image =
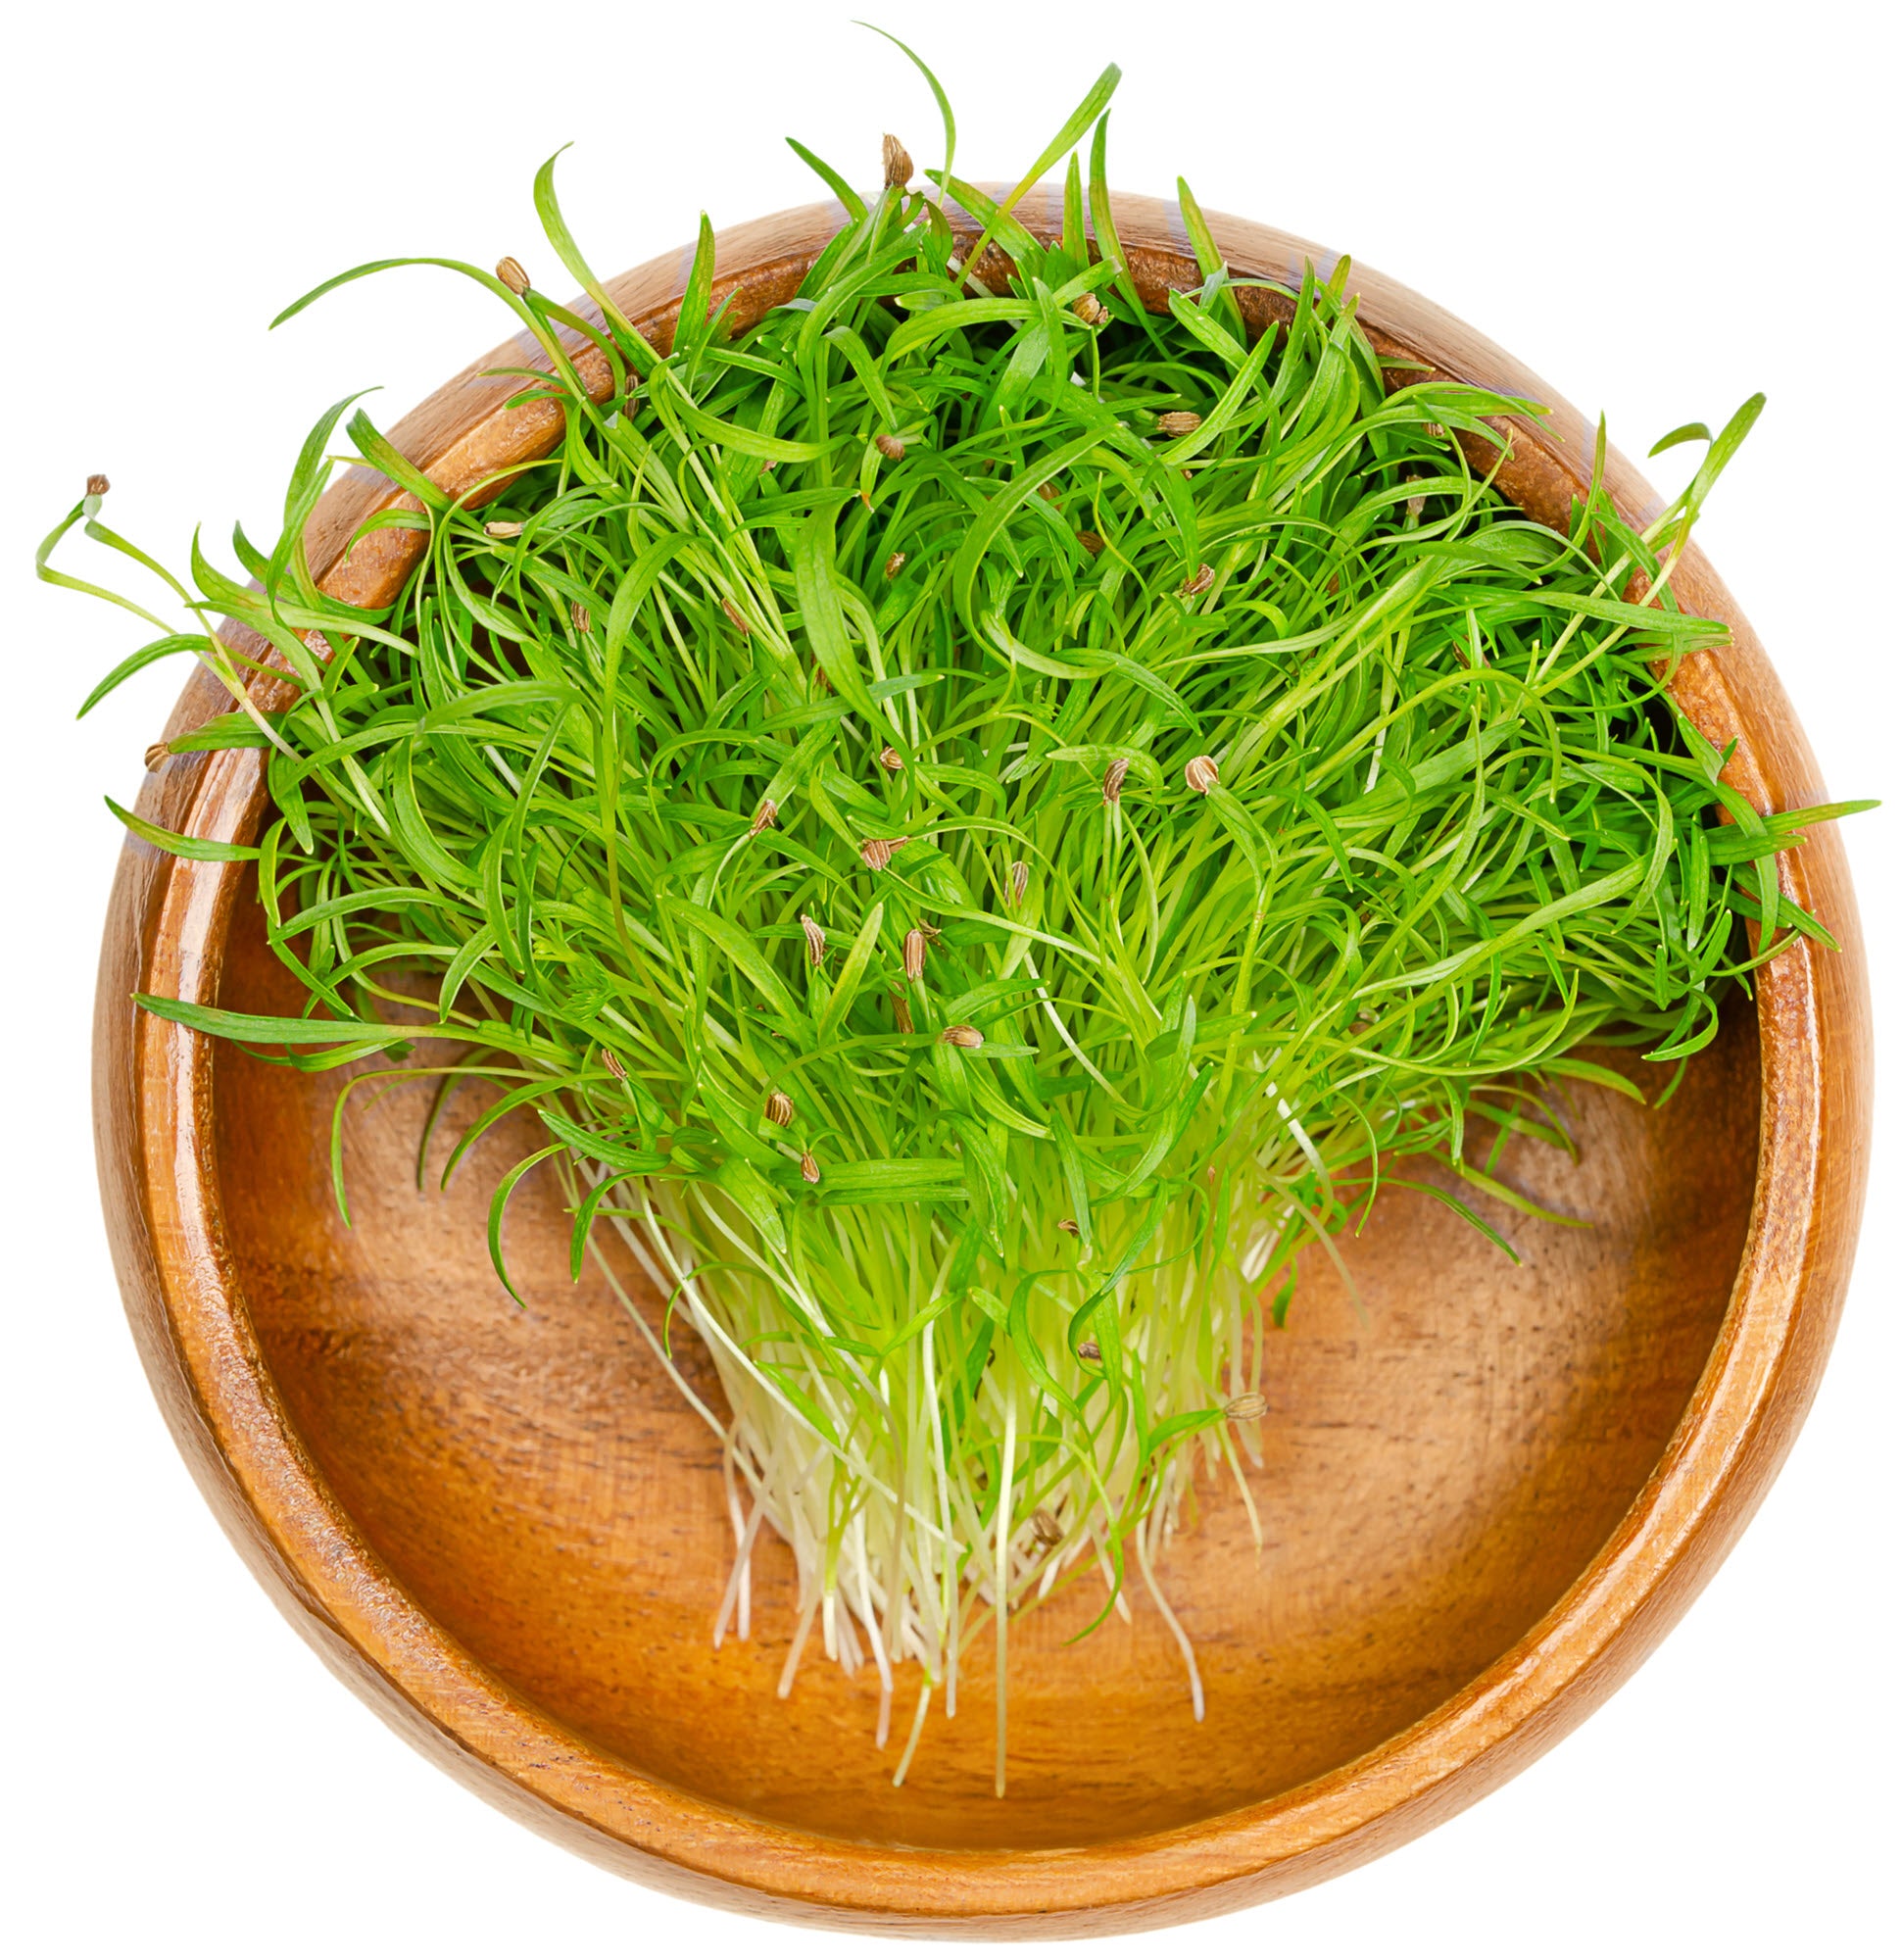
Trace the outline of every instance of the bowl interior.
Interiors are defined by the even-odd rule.
[[[710,1644],[734,1545],[718,1450],[599,1275],[567,1279],[567,1222],[554,1179],[531,1173],[509,1213],[507,1248],[526,1310],[510,1300],[488,1266],[483,1220],[496,1174],[541,1141],[525,1124],[486,1138],[445,1193],[414,1174],[431,1084],[354,1095],[342,1129],[355,1227],[339,1219],[328,1189],[333,1076],[306,1076],[217,1048],[214,1098],[225,1228],[265,1360],[315,1461],[367,1544],[419,1605],[479,1661],[560,1723],[641,1772],[744,1812],[846,1838],[936,1847],[1042,1847],[1100,1842],[1214,1817],[1335,1770],[1425,1716],[1512,1645],[1558,1600],[1637,1495],[1675,1428],[1718,1333],[1742,1252],[1757,1163],[1759,1059],[1754,1013],[1742,1002],[1660,1109],[1584,1087],[1569,1100],[1578,1156],[1522,1142],[1503,1152],[1498,1175],[1584,1228],[1542,1223],[1462,1192],[1517,1248],[1516,1265],[1431,1197],[1390,1188],[1343,1252],[1361,1297],[1357,1308],[1325,1255],[1308,1258],[1288,1328],[1270,1338],[1262,1461],[1249,1478],[1266,1544],[1257,1551],[1235,1488],[1206,1481],[1161,1567],[1168,1597],[1194,1640],[1206,1689],[1206,1721],[1194,1722],[1179,1654],[1145,1593],[1082,1644],[1066,1642],[1102,1603],[1092,1580],[1018,1624],[1009,1642],[1010,1789],[991,1794],[995,1706],[988,1645],[969,1654],[954,1721],[935,1702],[905,1788],[890,1782],[918,1690],[917,1670],[901,1670],[892,1746],[875,1749],[876,1675],[846,1678],[811,1645],[788,1700],[775,1697],[795,1622],[791,1554],[770,1539],[755,1552],[752,1639]],[[226,1005],[294,1012],[298,997],[266,949],[256,902],[238,900],[222,994]],[[686,1336],[682,1366],[716,1400],[712,1369]]]

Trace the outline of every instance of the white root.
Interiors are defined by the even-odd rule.
[[[660,1217],[651,1188],[627,1188],[611,1221],[620,1241],[674,1314],[701,1336],[732,1409],[723,1420],[685,1380],[658,1330],[598,1244],[593,1256],[673,1385],[719,1438],[734,1558],[712,1627],[712,1644],[751,1637],[752,1557],[767,1526],[792,1548],[799,1584],[798,1616],[776,1690],[789,1697],[815,1623],[825,1654],[850,1675],[868,1663],[878,1676],[875,1744],[889,1745],[901,1663],[917,1663],[923,1678],[893,1782],[907,1778],[940,1682],[947,1717],[954,1718],[964,1646],[989,1614],[998,1681],[997,1790],[1005,1788],[1009,1619],[1049,1595],[1078,1558],[1095,1566],[1124,1620],[1135,1617],[1109,1552],[1114,1508],[1138,1497],[1143,1465],[1129,1422],[1101,1423],[1094,1465],[1026,1457],[1026,1437],[1047,1433],[1059,1411],[999,1340],[977,1388],[999,1483],[993,1496],[970,1459],[951,1460],[942,1392],[976,1357],[938,1351],[938,1323],[869,1371],[839,1342],[804,1276],[752,1241],[740,1220],[695,1193],[691,1211]],[[1230,1399],[1261,1375],[1260,1316],[1243,1308],[1243,1289],[1270,1266],[1290,1220],[1253,1227],[1237,1273],[1197,1281],[1199,1250],[1179,1247],[1167,1299],[1118,1299],[1125,1352],[1142,1363],[1150,1419]],[[1127,1540],[1146,1592],[1182,1658],[1195,1719],[1205,1716],[1205,1696],[1192,1642],[1154,1568],[1177,1525],[1194,1474],[1187,1452],[1162,1466],[1162,1488]],[[1258,1548],[1263,1533],[1242,1456],[1260,1462],[1253,1423],[1206,1431],[1196,1448],[1208,1469],[1232,1473]],[[913,1250],[888,1242],[880,1250],[916,1298],[933,1298],[945,1277],[936,1248],[921,1271]],[[1179,1324],[1193,1318],[1204,1338],[1184,1341]]]

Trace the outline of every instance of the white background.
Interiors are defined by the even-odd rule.
[[[194,520],[269,539],[296,443],[323,404],[376,382],[385,423],[501,334],[492,301],[424,270],[352,288],[271,336],[275,308],[336,269],[417,251],[553,269],[532,225],[532,172],[562,141],[567,210],[598,267],[630,265],[688,238],[702,206],[731,221],[813,195],[785,131],[868,181],[885,127],[935,159],[930,99],[897,56],[830,7],[529,8],[433,0],[356,8],[179,3],[140,11],[39,7],[8,32],[5,450],[0,553],[13,639],[3,766],[10,1100],[6,1132],[6,1744],[0,1934],[19,1954],[621,1954],[664,1942],[789,1957],[840,1942],[662,1900],[556,1850],[428,1768],[329,1676],[256,1589],[198,1498],[151,1403],[120,1311],[97,1212],[88,1116],[87,1025],[99,922],[120,839],[99,793],[128,801],[181,673],[150,673],[80,727],[72,713],[92,680],[135,642],[106,609],[32,585],[26,559],[91,469],[112,474],[111,522],[177,564]],[[1773,653],[1837,794],[1898,797],[1894,601],[1901,483],[1894,399],[1894,40],[1873,7],[1483,6],[959,5],[883,0],[882,21],[933,59],[961,112],[959,164],[970,175],[1014,175],[1110,57],[1128,71],[1114,125],[1116,182],[1162,192],[1185,171],[1201,200],[1345,248],[1477,323],[1640,453],[1658,433],[1767,389],[1770,409],[1720,492],[1702,536]],[[1293,1899],[1129,1945],[1145,1953],[1654,1955],[1892,1952],[1896,1386],[1894,1123],[1878,1141],[1860,1264],[1832,1367],[1797,1451],[1745,1541],[1662,1650],[1585,1728],[1496,1796],[1392,1857]],[[1877,998],[1893,1027],[1898,808],[1851,826]]]

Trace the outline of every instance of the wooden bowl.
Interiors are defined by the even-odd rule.
[[[1212,1914],[1305,1886],[1402,1842],[1494,1788],[1583,1719],[1674,1624],[1749,1517],[1793,1439],[1828,1350],[1862,1201],[1870,1083],[1865,969],[1843,855],[1827,827],[1783,866],[1786,886],[1842,943],[1784,951],[1661,1110],[1583,1091],[1578,1162],[1527,1145],[1506,1165],[1522,1189],[1595,1225],[1584,1233],[1503,1219],[1525,1259],[1516,1269],[1440,1206],[1390,1192],[1350,1252],[1367,1310],[1358,1320],[1318,1258],[1270,1358],[1266,1462],[1255,1483],[1269,1543],[1257,1559],[1233,1496],[1211,1489],[1168,1554],[1168,1583],[1207,1680],[1207,1721],[1194,1723],[1178,1659],[1151,1608],[1071,1648],[1059,1606],[1011,1639],[1011,1794],[990,1794],[992,1712],[979,1654],[956,1721],[933,1718],[906,1788],[873,1747],[875,1686],[808,1661],[788,1702],[773,1695],[791,1627],[791,1557],[775,1543],[758,1555],[753,1641],[709,1642],[732,1544],[716,1453],[600,1286],[568,1284],[557,1193],[524,1185],[509,1228],[525,1312],[492,1279],[481,1225],[488,1188],[518,1143],[499,1136],[445,1196],[415,1189],[420,1091],[356,1108],[345,1132],[358,1225],[344,1229],[326,1188],[331,1079],[273,1069],[131,1008],[133,990],[268,1009],[295,999],[264,946],[256,899],[242,870],[124,848],[106,934],[96,1021],[98,1140],[107,1213],[126,1305],[154,1388],[202,1489],[264,1584],[335,1671],[445,1769],[542,1832],[625,1874],[703,1900],[838,1925],[933,1934],[1091,1933]],[[1360,271],[1361,317],[1381,353],[1551,406],[1548,419],[1508,430],[1504,486],[1533,514],[1560,524],[1591,463],[1590,427],[1494,346],[1400,286]],[[1817,767],[1762,650],[1707,564],[1692,553],[1677,577],[1685,605],[1730,622],[1733,644],[1685,667],[1677,694],[1714,742],[1736,742],[1730,779],[1765,810],[1821,797]],[[481,372],[533,358],[524,340],[464,370],[393,432],[402,450],[453,491],[552,446],[559,410],[503,406],[520,383]],[[144,814],[207,838],[252,838],[266,804],[255,751],[170,759],[144,788]],[[334,592],[377,604],[404,575],[415,534],[385,528],[341,557],[363,516],[398,493],[363,469],[336,486],[312,524],[312,563]],[[815,205],[725,233],[716,287],[743,325],[791,294],[838,217]],[[1126,198],[1117,212],[1145,298],[1198,283],[1175,207]],[[1215,222],[1235,271],[1293,283],[1319,249],[1254,223]],[[615,297],[651,336],[667,339],[686,269],[675,255],[622,277]],[[1628,514],[1654,511],[1653,492],[1617,458],[1611,484]],[[202,680],[178,704],[173,732],[221,705]],[[1060,213],[1033,198],[1024,220],[1048,236]],[[1286,304],[1253,292],[1256,324]]]

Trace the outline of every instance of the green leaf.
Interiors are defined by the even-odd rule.
[[[835,517],[831,510],[821,509],[813,513],[799,531],[794,556],[795,582],[805,632],[815,658],[838,694],[869,719],[877,715],[846,628],[835,562]]]
[[[884,916],[883,901],[874,904],[860,926],[816,1022],[815,1042],[822,1049],[842,1025],[858,992],[869,960],[876,947]]]
[[[749,1162],[739,1157],[728,1157],[715,1171],[715,1181],[728,1195],[773,1252],[783,1256],[787,1250],[787,1240],[777,1193]]]
[[[542,1162],[565,1150],[564,1143],[556,1142],[520,1160],[506,1173],[496,1188],[488,1209],[487,1240],[492,1266],[511,1298],[525,1310],[526,1304],[509,1275],[501,1245],[502,1228],[508,1203],[518,1184],[529,1172]]]
[[[963,1164],[953,1159],[868,1159],[826,1166],[816,1193],[819,1202],[830,1205],[908,1202],[956,1203],[966,1196]]]
[[[261,855],[259,847],[188,837],[154,824],[138,816],[108,796],[104,800],[108,808],[134,836],[157,849],[178,858],[195,861],[224,862],[254,860]]]
[[[863,220],[867,213],[863,200],[840,174],[795,138],[787,137],[788,146],[824,181],[854,222]]]
[[[259,1015],[137,993],[132,998],[135,1004],[161,1018],[172,1021],[204,1034],[259,1045],[304,1046],[338,1042],[366,1052],[452,1031],[444,1029],[370,1022]]]
[[[783,983],[755,943],[740,927],[688,901],[670,898],[664,901],[667,912],[691,931],[702,935],[741,972],[773,1010],[793,1025],[803,1024],[804,1017]]]
[[[933,72],[911,48],[885,29],[869,23],[856,23],[881,36],[903,53],[922,75],[931,91],[941,115],[945,146],[942,173],[947,176],[951,170],[954,160],[956,130],[951,106],[944,88]]]
[[[214,649],[214,643],[209,636],[201,634],[167,634],[161,638],[147,643],[125,659],[92,689],[78,710],[76,718],[82,718],[125,680],[145,667],[179,651],[209,655]]]
[[[1684,424],[1669,432],[1655,442],[1647,453],[1652,459],[1672,448],[1692,440],[1712,441],[1712,433],[1705,423],[1698,421]]]

